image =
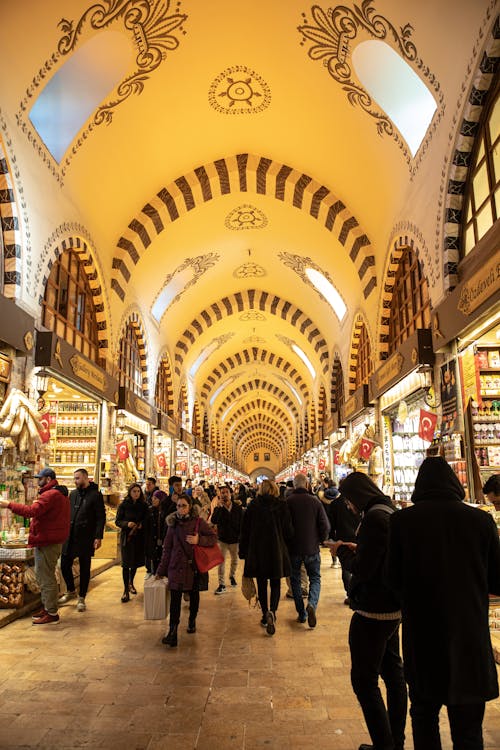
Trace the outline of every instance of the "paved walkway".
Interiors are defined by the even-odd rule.
[[[164,623],[143,621],[141,592],[129,604],[121,604],[121,568],[108,570],[91,583],[87,613],[77,614],[74,601],[60,610],[60,624],[36,628],[27,617],[0,629],[0,749],[38,747],[47,750],[74,748],[103,748],[107,750],[255,750],[265,748],[276,750],[357,750],[361,742],[369,742],[361,712],[350,687],[347,636],[350,613],[344,602],[339,570],[329,568],[329,554],[323,555],[323,588],[316,629],[296,623],[293,601],[284,599],[279,608],[276,636],[268,637],[259,624],[259,611],[249,608],[238,587],[221,596],[213,596],[217,576],[212,574],[210,591],[202,594],[197,634],[186,635],[187,611],[183,605],[179,647],[171,650],[161,644]],[[500,748],[500,701],[488,703],[485,724],[485,748]],[[452,749],[445,721],[443,750]],[[142,590],[142,573],[137,578]],[[409,738],[406,750],[413,747]]]

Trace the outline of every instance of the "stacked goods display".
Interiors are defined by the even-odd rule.
[[[49,413],[50,433],[48,462],[55,470],[58,478],[65,483],[71,483],[74,470],[80,467],[85,467],[91,475],[95,475],[95,469],[97,454],[97,442],[99,419],[99,406],[96,402],[88,401],[63,401],[51,400]]]
[[[493,348],[485,348],[476,350],[475,359],[478,377],[478,399],[471,402],[471,412],[473,431],[474,450],[482,478],[486,479],[489,475],[500,471],[500,350]]]
[[[3,609],[7,608],[11,609],[23,607],[24,602],[24,563],[15,561],[3,562],[0,559],[0,608]]]

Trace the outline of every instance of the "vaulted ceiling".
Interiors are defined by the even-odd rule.
[[[36,312],[41,282],[57,245],[67,236],[81,236],[92,250],[103,295],[110,356],[115,357],[123,323],[132,310],[140,316],[148,348],[149,382],[154,383],[160,353],[168,353],[177,395],[182,383],[212,424],[217,424],[247,470],[253,469],[253,451],[262,446],[272,454],[271,466],[277,470],[295,450],[299,424],[318,401],[321,386],[329,391],[334,353],[339,351],[346,373],[355,318],[360,313],[368,323],[375,353],[388,252],[398,226],[421,237],[422,262],[433,269],[432,295],[436,300],[443,292],[436,206],[459,109],[481,44],[481,30],[491,19],[495,2],[374,0],[329,7],[296,0],[256,0],[252,3],[151,0],[47,1],[27,0],[1,4],[0,126],[21,196],[25,238],[31,257],[25,258],[21,302]],[[435,98],[437,110],[418,152],[413,158],[403,137],[356,77],[351,54],[360,42],[375,39],[385,41],[410,65]],[[86,119],[58,163],[50,153],[30,119],[31,106],[55,74],[89,42],[106,32],[106,56],[95,56],[73,97],[74,105],[121,54],[129,54],[126,71]],[[326,275],[348,310],[341,320],[305,274],[308,268]]]

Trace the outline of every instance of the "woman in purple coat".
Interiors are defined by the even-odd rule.
[[[168,576],[168,584],[170,592],[170,611],[169,630],[163,642],[172,647],[177,647],[177,633],[180,616],[182,597],[183,592],[190,592],[190,599],[189,617],[187,633],[196,633],[196,619],[199,607],[199,591],[208,588],[208,574],[199,574],[194,561],[194,545],[213,546],[217,540],[216,532],[209,526],[205,520],[199,517],[197,507],[193,505],[193,498],[185,493],[177,496],[177,511],[167,516],[167,531],[164,542],[161,560],[156,572],[157,577]]]

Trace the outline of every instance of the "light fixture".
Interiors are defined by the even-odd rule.
[[[124,427],[125,423],[126,416],[124,412],[125,411],[119,410],[116,414],[116,423],[117,425],[120,429]]]
[[[48,383],[50,375],[47,371],[42,368],[36,372],[35,377],[36,389],[38,393],[40,399],[42,399],[46,392],[48,388]]]

